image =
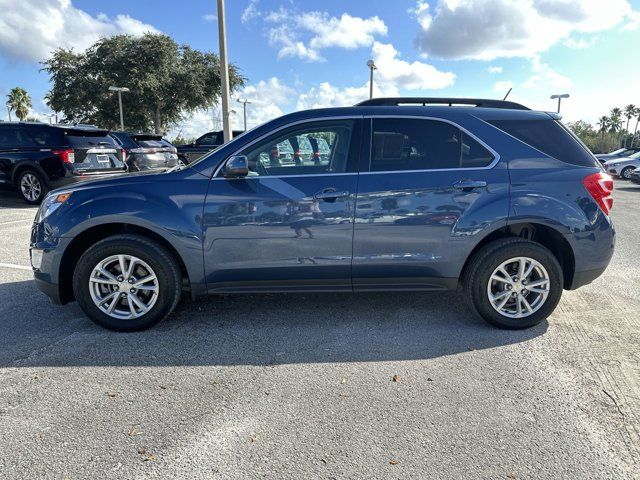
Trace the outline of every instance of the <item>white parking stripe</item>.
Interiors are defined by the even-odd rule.
[[[31,267],[22,265],[12,264],[4,263],[0,263],[0,267],[17,269],[22,270],[27,270],[31,271],[32,269]]]
[[[0,225],[5,225],[18,223],[31,222],[34,220],[30,219],[23,219],[21,220],[17,220],[0,222]]]

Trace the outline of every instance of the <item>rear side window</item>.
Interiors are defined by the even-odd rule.
[[[592,167],[597,165],[596,161],[589,151],[578,142],[563,125],[556,121],[550,120],[496,120],[488,122],[521,141],[554,158],[570,164]]]
[[[59,146],[64,145],[64,135],[63,131],[55,127],[42,127],[38,126],[36,127],[30,127],[29,132],[34,141],[40,146]]]
[[[484,167],[490,164],[494,159],[492,154],[475,140],[455,126],[446,122],[432,120],[397,118],[399,119],[373,119],[373,126],[371,171],[389,171],[473,168]]]
[[[26,131],[18,126],[10,125],[8,126],[0,126],[0,147],[10,147],[33,146],[33,141],[29,137]]]
[[[78,147],[83,148],[97,146],[117,147],[118,146],[116,142],[113,138],[108,135],[103,136],[101,135],[84,135],[76,133],[69,133],[67,137],[68,144],[73,147]]]

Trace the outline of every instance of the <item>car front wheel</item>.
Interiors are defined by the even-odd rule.
[[[621,177],[627,180],[631,179],[631,175],[632,173],[635,169],[635,167],[627,167],[621,171]]]
[[[81,257],[75,269],[73,286],[76,299],[84,312],[96,323],[108,329],[119,331],[136,331],[148,328],[158,323],[168,315],[179,301],[181,281],[180,270],[171,254],[162,246],[156,242],[145,237],[136,235],[116,235],[100,241],[87,250]]]
[[[531,327],[546,319],[555,309],[561,297],[563,286],[562,270],[556,257],[545,247],[537,243],[521,238],[499,239],[488,244],[478,251],[471,261],[465,279],[467,293],[478,313],[488,322],[500,328],[519,329]]]

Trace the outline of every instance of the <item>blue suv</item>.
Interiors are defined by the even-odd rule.
[[[76,300],[88,317],[104,327],[124,332],[145,329],[167,317],[183,295],[194,297],[209,293],[337,291],[439,291],[460,289],[482,317],[497,327],[517,329],[536,325],[553,312],[564,289],[575,289],[590,282],[604,272],[614,251],[615,235],[610,216],[613,182],[586,147],[560,123],[557,115],[530,110],[513,102],[475,99],[392,98],[369,100],[353,107],[304,111],[286,115],[249,131],[190,165],[163,172],[131,174],[52,191],[43,201],[33,225],[30,252],[36,283],[58,305]],[[294,150],[302,143],[327,145],[323,155],[301,155]],[[281,156],[278,145],[292,145],[293,157]]]

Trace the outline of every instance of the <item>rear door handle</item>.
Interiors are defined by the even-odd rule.
[[[486,187],[487,183],[486,181],[474,180],[461,180],[453,183],[453,188],[460,190],[466,191],[470,191],[474,189]]]
[[[315,194],[314,198],[318,200],[322,200],[333,201],[338,198],[348,197],[350,193],[347,191],[337,191],[332,188],[327,188]]]

